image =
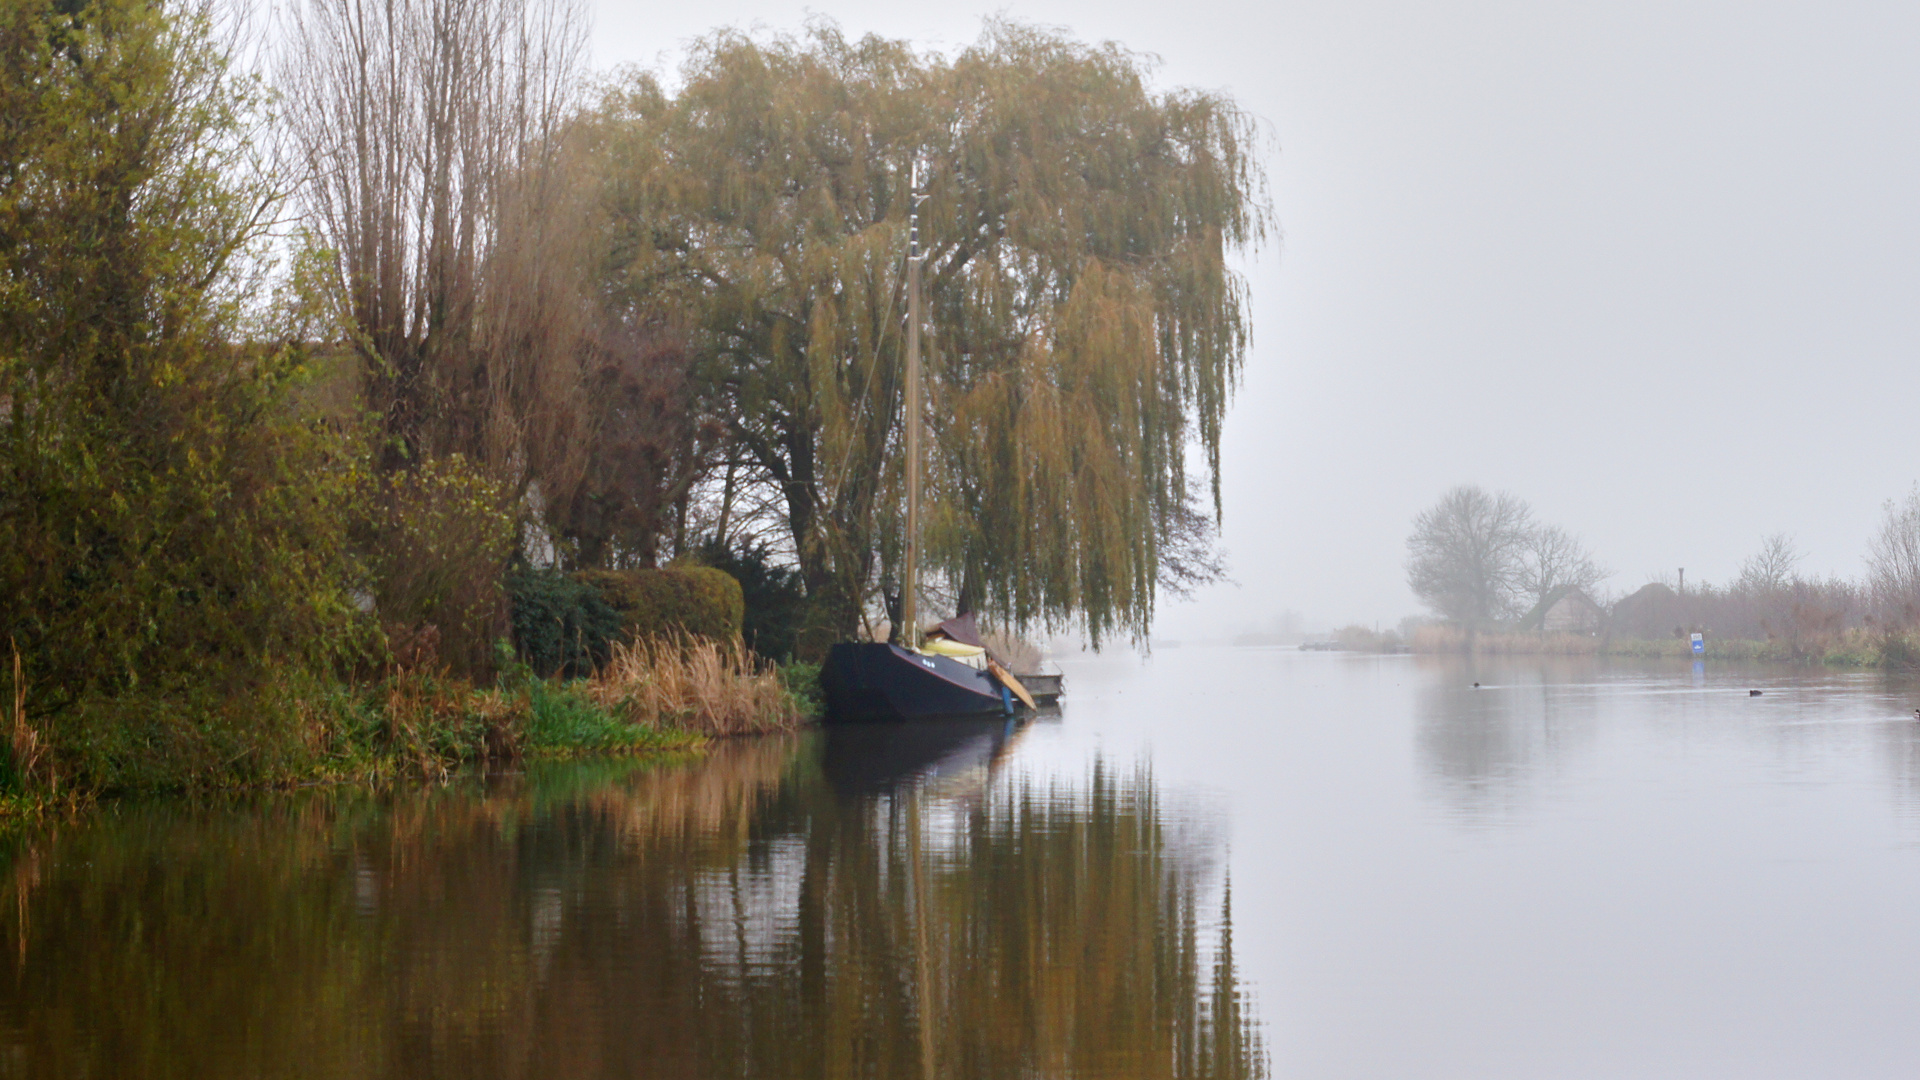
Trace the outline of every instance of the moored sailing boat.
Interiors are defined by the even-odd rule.
[[[997,681],[990,672],[974,668],[946,656],[926,655],[886,642],[852,642],[832,646],[821,674],[829,722],[864,722],[951,718],[1009,713],[1015,708],[1010,689]]]
[[[829,721],[869,722],[959,717],[1014,712],[1017,706],[1037,710],[1039,701],[989,653],[977,635],[971,614],[945,621],[926,634],[918,649],[876,641],[833,645],[821,674]],[[1058,676],[1052,676],[1053,696],[1058,697]]]
[[[820,674],[830,722],[898,721],[1014,712],[1017,703],[1033,710],[1039,706],[1020,681],[991,656],[979,639],[971,614],[948,620],[923,636],[919,631],[917,601],[922,415],[920,344],[922,254],[918,240],[919,176],[916,162],[909,205],[908,318],[905,381],[905,464],[907,504],[901,610],[904,645],[881,642],[852,642],[833,645]],[[1057,677],[1052,677],[1055,698],[1058,694]],[[978,668],[963,660],[982,661]]]

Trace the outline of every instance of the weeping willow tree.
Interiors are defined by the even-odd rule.
[[[898,588],[905,234],[913,163],[926,169],[922,224],[930,327],[927,557],[959,606],[1017,625],[1082,623],[1092,639],[1147,631],[1157,589],[1210,574],[1205,484],[1217,515],[1220,425],[1246,350],[1245,292],[1227,257],[1265,237],[1268,217],[1252,119],[1222,95],[1152,89],[1146,60],[1114,45],[1088,46],[1039,29],[992,21],[976,44],[949,59],[872,37],[852,42],[823,22],[802,38],[709,37],[694,49],[671,95],[653,76],[636,76],[603,104],[615,240],[612,290],[640,315],[685,328],[700,355],[700,373],[759,482],[776,487],[814,610],[814,638],[852,636],[865,606]]]

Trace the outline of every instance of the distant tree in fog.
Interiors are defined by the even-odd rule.
[[[1870,541],[1868,555],[1868,586],[1873,606],[1882,619],[1901,625],[1908,625],[1920,620],[1920,485],[1902,501],[1889,500],[1884,504],[1882,524]]]
[[[1486,622],[1512,614],[1518,597],[1523,596],[1529,544],[1535,531],[1528,504],[1509,493],[1490,493],[1475,485],[1461,485],[1447,492],[1439,501],[1416,517],[1413,534],[1409,537],[1408,582],[1417,597],[1444,618],[1467,623]]]
[[[1777,592],[1795,581],[1795,569],[1803,557],[1789,535],[1782,533],[1776,533],[1763,538],[1761,549],[1745,561],[1735,584],[1735,588],[1757,593]]]
[[[1611,573],[1596,564],[1579,539],[1558,526],[1540,525],[1531,529],[1525,543],[1520,576],[1520,586],[1533,603],[1540,603],[1553,591],[1563,586],[1572,586],[1589,593]]]

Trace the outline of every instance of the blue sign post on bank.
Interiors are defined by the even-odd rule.
[[[1698,632],[1691,633],[1691,650],[1694,655],[1699,656],[1704,654],[1704,637],[1702,633]]]

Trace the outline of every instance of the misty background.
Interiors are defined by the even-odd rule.
[[[1411,518],[1457,482],[1511,491],[1585,541],[1620,592],[1686,566],[1688,581],[1728,582],[1766,533],[1787,532],[1805,554],[1800,573],[1857,577],[1882,504],[1916,483],[1920,259],[1920,9],[1891,3],[1616,2],[1607,4],[1316,0],[1306,3],[1032,1],[1015,5],[838,3],[822,7],[763,0],[667,5],[597,0],[592,63],[674,70],[689,41],[719,26],[793,33],[812,17],[948,51],[974,39],[983,18],[997,13],[1160,56],[1162,84],[1225,90],[1268,124],[1272,196],[1283,238],[1249,262],[1254,343],[1224,439],[1225,541],[1234,582],[1161,607],[1155,639],[1203,638],[1268,627],[1289,608],[1310,627],[1397,620],[1420,609],[1404,581]]]

